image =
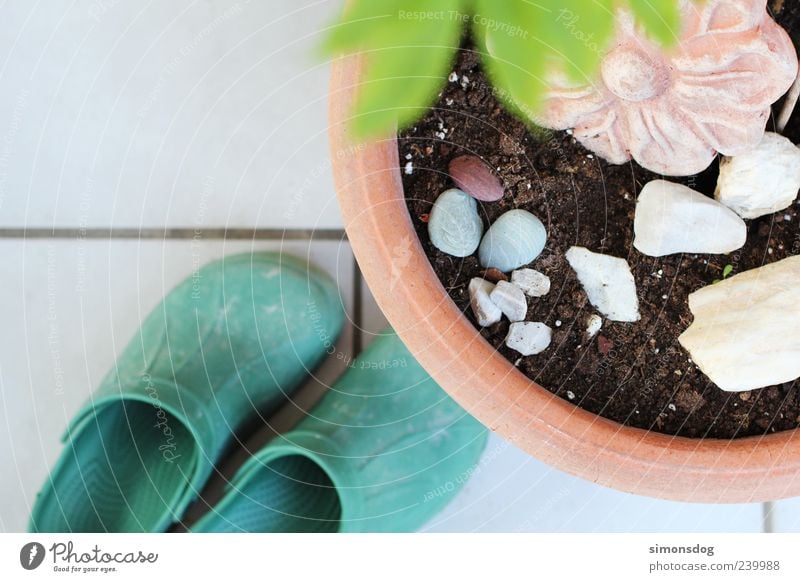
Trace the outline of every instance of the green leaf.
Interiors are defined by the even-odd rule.
[[[594,80],[602,55],[613,33],[614,15],[614,0],[477,0],[476,37],[483,39],[486,66],[501,96],[511,97],[516,109],[524,112],[527,117],[534,117],[540,105],[542,94],[546,88],[546,78],[554,69],[565,72],[578,82],[589,83]]]
[[[341,23],[333,29],[323,48],[329,54],[363,51],[369,61],[359,92],[352,122],[352,129],[357,139],[376,137],[398,126],[403,127],[421,117],[435,98],[444,83],[459,45],[464,23],[469,17],[460,10],[465,0],[355,0],[346,12]]]
[[[567,72],[575,81],[584,82],[593,82],[602,57],[606,50],[614,29],[614,0],[545,0],[550,9],[550,17],[546,24],[545,31],[552,31],[552,43],[557,52],[556,57],[562,60]]]
[[[723,279],[725,279],[731,275],[734,269],[733,265],[728,264],[724,267],[723,272]]]
[[[637,20],[652,37],[665,46],[673,46],[679,38],[681,23],[679,8],[677,0],[627,0]]]
[[[535,120],[548,79],[554,72],[565,73],[579,85],[595,81],[601,59],[613,35],[615,6],[627,2],[637,20],[650,35],[664,44],[676,43],[680,27],[679,0],[352,0],[339,25],[333,28],[324,46],[327,55],[364,52],[368,62],[351,124],[355,136],[360,139],[370,138],[410,124],[423,115],[444,83],[466,24],[472,22],[476,44],[483,54],[486,72],[494,86],[499,99],[517,115],[527,121]]]

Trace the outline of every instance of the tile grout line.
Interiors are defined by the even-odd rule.
[[[362,275],[355,256],[352,257],[353,265],[353,323],[354,327],[353,334],[353,343],[352,347],[354,359],[360,355],[363,348],[363,340],[362,336],[363,322],[364,317],[363,308]]]
[[[763,533],[775,533],[774,522],[774,502],[763,502],[762,505],[762,514],[763,518],[762,525]]]
[[[82,240],[117,239],[193,240],[277,240],[296,241],[300,240],[317,241],[347,241],[346,232],[342,229],[290,229],[268,228],[215,228],[201,229],[180,227],[176,228],[19,228],[0,227],[0,238],[35,239],[77,239]]]

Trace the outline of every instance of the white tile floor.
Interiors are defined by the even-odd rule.
[[[340,5],[336,0],[171,0],[81,0],[59,3],[7,0],[0,4],[0,316],[0,455],[0,531],[22,531],[34,495],[60,449],[59,437],[68,419],[106,371],[143,316],[172,285],[201,263],[222,255],[252,249],[280,249],[308,256],[336,276],[351,321],[339,347],[346,353],[368,343],[385,323],[354,269],[349,247],[339,237],[340,219],[333,195],[325,135],[327,70],[313,59],[313,48]],[[423,529],[432,531],[759,531],[769,526],[781,531],[800,531],[797,501],[765,505],[714,506],[671,503],[619,493],[558,473],[494,436],[475,475],[455,501]],[[321,391],[320,384],[311,382],[301,402],[307,407]],[[334,361],[322,373],[322,385],[338,374]],[[298,240],[313,230],[315,239],[284,241],[277,227]],[[297,415],[297,410],[280,413],[287,427]],[[230,231],[229,239],[215,238],[225,227]]]

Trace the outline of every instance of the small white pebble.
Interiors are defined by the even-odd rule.
[[[587,157],[589,159],[594,159],[594,155],[590,154],[588,154]]]
[[[682,372],[680,370],[676,370],[675,369],[674,374],[678,376],[682,376]]]
[[[513,271],[511,275],[511,282],[525,292],[525,294],[531,297],[541,297],[546,295],[550,292],[551,282],[547,276],[533,269],[526,268]]]
[[[663,270],[661,269],[660,268],[657,272],[658,275],[661,276],[663,275]]]
[[[668,295],[664,294],[663,296],[662,294],[662,299],[666,300],[668,299]]]
[[[774,251],[771,247],[769,248],[768,249],[768,254],[772,255],[774,252]]]
[[[447,98],[446,101],[446,103],[448,106],[452,106],[454,104],[454,100],[450,98]]]
[[[672,411],[676,411],[676,406],[674,404],[670,403],[669,405],[668,403],[668,408]]]
[[[407,153],[405,157],[406,160],[412,160],[412,156],[413,157],[411,153]]]
[[[528,307],[524,292],[515,284],[505,281],[499,281],[493,290],[488,294],[491,300],[506,316],[512,322],[519,322],[524,320],[526,316]]]
[[[552,329],[543,323],[525,322],[516,322],[511,324],[505,342],[508,347],[516,351],[524,356],[536,355],[546,350],[549,346],[552,340]]]
[[[413,166],[413,162],[409,162],[405,164],[405,166],[404,171],[406,175],[412,175],[413,173],[414,168]]]
[[[573,130],[571,129],[567,129],[566,131],[567,135],[568,135],[572,136],[573,134]]]
[[[792,219],[791,215],[787,214],[785,215],[784,216],[784,220],[787,221],[791,221]]]
[[[448,78],[449,82],[457,82],[459,79],[459,75],[455,72],[451,72],[451,73]]]
[[[659,354],[660,352],[660,348],[655,348],[654,350],[654,354]]]
[[[587,319],[586,335],[589,340],[595,337],[602,327],[602,318],[595,314],[593,314]]]
[[[570,400],[574,400],[576,396],[575,396],[574,392],[570,391],[567,391],[567,396],[569,399]]]
[[[555,325],[557,327],[561,327],[562,325],[562,321],[560,320],[556,320]]]
[[[461,85],[462,89],[466,90],[469,85],[470,81],[470,80],[465,74],[461,79]]]
[[[494,324],[498,322],[502,319],[502,312],[498,306],[491,300],[489,294],[493,291],[495,287],[492,283],[481,278],[473,278],[468,287],[472,311],[481,327],[486,327]]]

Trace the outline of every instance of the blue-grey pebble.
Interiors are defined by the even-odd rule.
[[[478,208],[476,200],[459,189],[449,189],[442,193],[435,202],[429,217],[428,230],[431,242],[438,249],[450,255],[458,257],[465,257],[473,254],[480,244],[483,231],[483,224],[478,212]]]
[[[503,272],[509,272],[532,262],[541,254],[546,244],[547,234],[545,227],[537,217],[524,210],[516,209],[507,212],[500,216],[490,227],[483,238],[479,250],[479,258],[481,265],[485,268],[495,268]]]

